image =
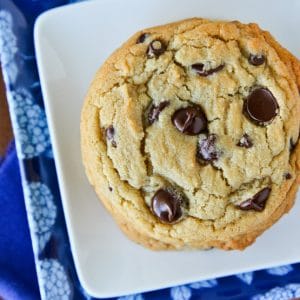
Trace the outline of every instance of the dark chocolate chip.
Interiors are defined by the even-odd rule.
[[[151,105],[148,116],[148,122],[150,125],[152,124],[157,120],[158,120],[159,115],[163,110],[165,108],[170,104],[169,101],[164,101],[155,106],[156,105]]]
[[[207,119],[204,112],[203,111],[200,106],[188,106],[190,107],[182,108],[180,109],[175,112],[172,117],[172,121],[175,127],[181,132],[188,135],[196,135],[205,130],[206,130],[207,126]]]
[[[284,178],[287,180],[292,179],[292,175],[288,172],[284,174]]]
[[[112,192],[113,190],[113,188],[109,186],[109,191]]]
[[[290,148],[289,149],[291,153],[296,147],[298,141],[298,139],[295,143],[291,137],[290,142]]]
[[[166,47],[165,43],[161,40],[160,40],[156,39],[158,40],[153,40],[149,45],[148,47],[147,54],[149,58],[158,57],[163,53],[165,52],[166,48]]]
[[[220,152],[217,150],[216,145],[216,140],[217,138],[215,134],[209,134],[207,137],[201,140],[198,146],[197,153],[197,158],[203,161],[208,162],[214,161],[218,159],[220,155]]]
[[[149,35],[148,33],[142,33],[138,38],[136,41],[136,44],[143,43]]]
[[[226,65],[222,64],[220,65],[215,68],[210,69],[205,71],[204,64],[200,63],[196,63],[191,66],[192,70],[193,70],[199,75],[205,77],[210,75],[216,72],[221,71],[224,67]]]
[[[251,198],[244,201],[239,205],[239,208],[243,210],[250,210],[263,211],[265,207],[266,202],[270,194],[271,190],[268,186],[257,193]]]
[[[115,131],[113,126],[111,124],[108,128],[107,126],[106,133],[106,135],[109,140],[112,140],[114,137]]]
[[[245,133],[241,138],[237,144],[237,146],[241,147],[250,148],[253,146],[253,143],[249,135]]]
[[[114,139],[115,131],[114,127],[111,125],[108,127],[107,127],[105,131],[107,139],[110,141],[111,141],[111,145],[114,147],[117,147],[117,145]]]
[[[262,126],[268,123],[273,120],[278,113],[279,107],[276,99],[270,91],[266,88],[257,88],[251,92],[247,98],[245,99],[243,109],[243,113],[247,116],[249,120],[258,125]]]
[[[151,203],[152,212],[163,222],[168,223],[172,223],[178,220],[182,215],[181,201],[179,197],[174,193],[173,193],[166,189],[159,189],[152,198]]]
[[[261,54],[257,54],[257,55],[250,54],[250,56],[248,58],[248,62],[252,65],[257,66],[262,65],[265,61],[265,56]]]

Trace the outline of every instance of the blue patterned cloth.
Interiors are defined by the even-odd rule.
[[[50,0],[0,0],[0,56],[15,135],[17,152],[22,174],[22,182],[35,262],[41,297],[48,300],[92,299],[81,286],[76,273],[70,248],[58,186],[47,123],[37,70],[33,42],[33,25],[38,15],[47,9],[76,1]],[[31,247],[16,156],[14,150],[10,151],[6,159],[1,162],[0,170],[0,299],[39,299]],[[211,299],[222,300],[222,299],[284,300],[300,297],[300,264],[294,264],[217,279],[213,279],[146,293],[116,298],[120,300],[140,300],[167,299],[178,300]]]
[[[28,224],[26,214],[17,158],[14,143],[9,147],[6,157],[1,159],[0,166],[0,210],[1,214],[0,221],[0,299],[18,299],[23,300],[39,299],[39,291],[37,282],[33,255],[31,241],[29,235]]]

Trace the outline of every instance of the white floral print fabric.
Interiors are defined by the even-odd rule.
[[[39,155],[44,153],[48,155],[51,151],[51,144],[47,124],[45,113],[43,109],[39,105],[35,104],[32,96],[30,92],[24,88],[20,88],[19,90],[13,91],[8,95],[14,110],[16,122],[15,126],[19,144],[20,144],[22,158],[31,158]]]

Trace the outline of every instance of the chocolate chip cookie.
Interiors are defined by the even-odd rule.
[[[298,185],[300,159],[298,141],[300,122],[300,63],[267,32],[262,30],[255,24],[242,24],[236,21],[230,22],[194,18],[138,32],[108,58],[98,72],[88,92],[82,112],[81,125],[82,156],[88,178],[99,197],[125,233],[136,242],[153,249],[211,248],[242,249],[254,242],[256,238],[292,207]]]

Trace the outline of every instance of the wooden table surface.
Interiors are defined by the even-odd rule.
[[[2,73],[0,69],[0,122],[0,156],[4,154],[7,146],[9,142],[12,138],[13,137],[12,130],[10,122],[6,97],[4,85],[2,77]]]

